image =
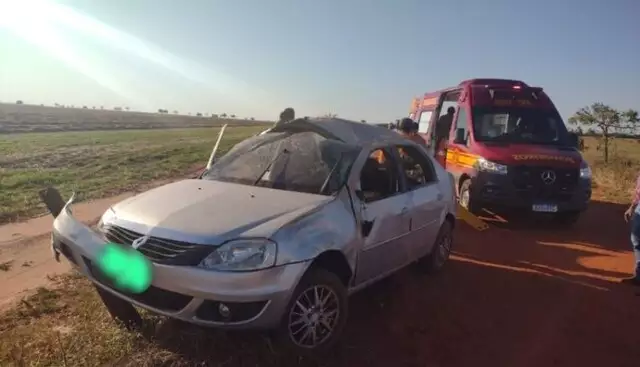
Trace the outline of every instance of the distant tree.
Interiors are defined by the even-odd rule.
[[[178,114],[179,112],[176,110],[173,111],[174,114]]]
[[[198,117],[202,117],[202,113],[198,113],[200,112],[196,113],[197,118]]]
[[[22,100],[18,100],[17,99],[16,104],[21,105],[23,104],[23,101]]]
[[[41,107],[44,107],[44,104],[40,104]]]
[[[366,120],[362,119],[364,120],[359,121],[362,123],[366,123]]]
[[[97,108],[95,106],[91,106],[93,107],[91,108],[95,110]]]
[[[122,111],[122,107],[114,107],[114,110],[117,111]]]
[[[61,106],[57,103],[54,103],[55,108],[56,107],[60,107]]]
[[[104,110],[104,106],[100,106],[100,109],[103,110]]]
[[[227,114],[225,113],[223,113],[219,116],[222,118],[227,118]]]
[[[127,111],[131,110],[130,109],[130,107],[126,106],[125,109]]]
[[[248,118],[252,121],[253,121],[256,119],[253,117]]]
[[[235,120],[236,116],[235,114],[231,114],[230,116],[233,120],[234,118]]]
[[[83,109],[87,109],[88,108],[85,104],[85,106],[83,106]]]
[[[601,138],[602,142],[604,162],[608,164],[609,158],[610,140],[617,132],[633,130],[634,131],[639,120],[638,111],[632,110],[620,111],[602,103],[598,102],[586,107],[582,108],[569,118],[568,122],[572,125],[578,125],[593,129]]]
[[[191,112],[188,112],[188,116],[191,116]]]
[[[168,110],[166,109],[158,109],[158,113],[165,114],[169,113],[168,112]]]
[[[213,114],[212,112],[211,117],[213,119],[217,119],[220,117],[216,114]]]

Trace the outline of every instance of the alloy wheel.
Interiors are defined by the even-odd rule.
[[[331,337],[334,332],[340,316],[339,299],[337,295],[331,288],[321,285],[315,285],[300,293],[293,305],[289,314],[288,325],[289,337],[299,347],[311,349],[315,348],[323,343]]]

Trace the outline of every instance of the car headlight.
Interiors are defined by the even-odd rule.
[[[483,158],[479,158],[476,162],[476,166],[479,170],[487,172],[495,173],[503,175],[507,175],[507,166],[502,164],[497,163],[487,160]]]
[[[202,260],[198,266],[207,269],[223,271],[247,271],[264,269],[275,265],[277,246],[275,242],[265,239],[240,239],[226,242]]]
[[[580,178],[583,179],[591,179],[592,177],[592,172],[590,167],[589,166],[585,166],[580,169]]]

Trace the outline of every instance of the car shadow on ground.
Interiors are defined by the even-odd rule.
[[[640,299],[631,288],[618,284],[617,278],[625,276],[630,267],[631,255],[624,250],[626,235],[624,222],[607,211],[617,212],[620,208],[604,206],[585,214],[574,230],[565,231],[494,228],[480,234],[461,223],[456,231],[455,253],[444,272],[436,276],[426,276],[410,267],[351,297],[349,319],[343,338],[334,349],[320,357],[302,358],[286,353],[261,333],[230,333],[201,328],[174,321],[165,321],[146,334],[148,338],[196,365],[253,366],[472,366],[621,366],[636,366],[640,356],[635,340],[640,321],[637,316]],[[612,218],[611,224],[602,221]]]

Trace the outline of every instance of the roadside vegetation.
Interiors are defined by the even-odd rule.
[[[65,197],[75,190],[81,200],[98,198],[136,189],[139,185],[153,181],[193,173],[205,165],[215,142],[219,131],[218,127],[180,129],[73,132],[16,134],[3,136],[0,142],[0,224],[44,214],[46,210],[38,197],[37,191],[48,185],[56,186]],[[263,130],[263,125],[247,127],[231,127],[227,129],[220,148],[222,153],[244,138]]]

